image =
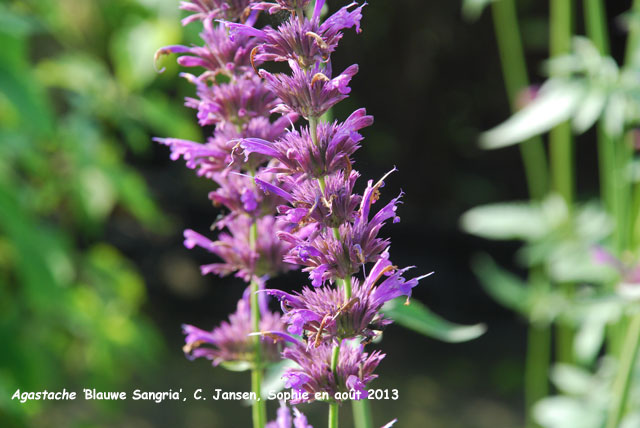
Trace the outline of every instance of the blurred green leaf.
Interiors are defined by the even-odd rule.
[[[480,139],[481,146],[486,149],[496,149],[519,143],[539,134],[546,132],[555,126],[571,118],[579,104],[585,96],[585,88],[583,84],[567,80],[550,80],[542,87],[534,100],[521,110],[517,112],[504,122],[490,130],[483,133]]]
[[[549,229],[548,225],[543,216],[540,207],[527,203],[510,202],[486,205],[473,208],[461,216],[461,228],[468,233],[488,239],[502,239],[507,240],[512,239],[535,240],[545,235]]]
[[[429,337],[435,338],[446,342],[455,343],[472,340],[482,335],[486,330],[486,325],[480,324],[466,326],[455,324],[445,320],[432,312],[425,306],[421,303],[414,300],[408,305],[404,304],[405,298],[397,298],[386,303],[382,308],[382,312],[399,324]]]
[[[524,281],[501,268],[487,255],[480,255],[473,260],[472,267],[475,273],[480,280],[483,287],[497,302],[506,307],[521,313],[527,315],[531,307],[531,297],[529,289]]]

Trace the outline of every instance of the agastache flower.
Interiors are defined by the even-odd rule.
[[[209,197],[216,206],[224,205],[230,212],[233,216],[245,214],[254,217],[258,217],[270,214],[274,212],[278,204],[283,202],[280,198],[272,194],[266,194],[258,189],[255,184],[253,178],[247,175],[232,172],[225,174],[218,174],[214,175],[215,181],[219,184],[219,188],[209,193]],[[270,174],[264,175],[268,180]]]
[[[343,340],[335,373],[331,369],[331,364],[333,345],[324,343],[317,347],[307,347],[304,343],[290,337],[293,346],[286,348],[282,353],[283,357],[290,359],[297,363],[298,367],[288,369],[283,376],[286,388],[291,388],[300,395],[304,392],[309,392],[308,402],[315,401],[315,393],[327,393],[331,401],[337,393],[353,392],[352,399],[364,399],[368,397],[366,385],[378,376],[373,373],[385,355],[376,350],[370,354],[364,351],[364,347],[360,344],[354,344]],[[295,404],[302,402],[303,398],[290,401]]]
[[[232,38],[238,36],[253,37],[258,43],[251,54],[253,64],[269,61],[295,61],[302,69],[307,69],[319,62],[327,62],[343,35],[342,30],[353,27],[360,33],[360,21],[362,17],[362,5],[352,11],[348,10],[358,4],[354,2],[344,7],[321,23],[319,21],[319,14],[324,0],[316,3],[315,12],[310,21],[305,18],[301,19],[293,15],[276,29],[267,27],[262,30],[257,29],[252,26],[229,22],[224,24],[229,28]]]
[[[277,412],[277,420],[267,423],[266,428],[314,428],[308,424],[306,416],[293,406],[294,417],[292,420],[291,413],[289,408],[284,401],[281,401],[280,406]]]
[[[260,179],[255,180],[266,193],[282,195],[286,192],[286,200],[292,205],[281,205],[277,208],[280,218],[299,227],[311,223],[332,228],[338,227],[344,223],[353,220],[357,206],[361,203],[361,197],[353,192],[353,188],[360,173],[352,170],[347,177],[341,170],[323,179],[324,191],[316,180],[301,180],[295,177],[285,177],[280,186],[287,188],[288,192],[281,188],[277,190],[271,185]]]
[[[218,124],[212,137],[204,144],[182,139],[172,138],[154,138],[155,141],[170,147],[172,160],[176,160],[182,157],[186,162],[186,167],[196,170],[198,176],[203,176],[210,179],[217,173],[233,170],[239,170],[243,165],[246,169],[254,170],[267,161],[267,157],[259,153],[243,154],[237,150],[238,141],[244,138],[275,139],[282,135],[287,126],[296,120],[298,116],[294,115],[283,116],[273,122],[265,117],[258,117],[251,119],[240,127],[228,122]]]
[[[195,46],[189,47],[181,45],[175,45],[167,46],[158,50],[155,55],[156,62],[161,55],[172,54],[185,54],[177,58],[177,63],[184,67],[202,67],[206,69],[210,78],[218,74],[239,75],[251,71],[250,55],[256,44],[256,39],[240,35],[232,40],[228,37],[227,30],[223,27],[213,27],[211,20],[204,20],[204,30],[200,35],[204,42],[204,46]]]
[[[381,315],[380,310],[384,303],[400,296],[410,297],[412,290],[427,275],[407,280],[402,275],[412,267],[400,269],[390,263],[388,249],[381,255],[362,284],[356,279],[352,278],[352,296],[347,299],[341,289],[326,286],[314,289],[304,288],[301,293],[288,293],[274,289],[267,289],[266,292],[280,300],[284,315],[283,319],[287,322],[289,333],[305,336],[308,341],[308,346],[318,346],[323,343],[338,343],[342,340],[361,337],[363,342],[368,342],[376,338],[384,327],[393,321]]]
[[[198,246],[215,254],[222,259],[223,263],[214,263],[201,266],[201,271],[203,275],[214,273],[220,276],[225,276],[235,272],[236,276],[248,282],[253,278],[266,275],[273,276],[292,269],[296,267],[283,261],[283,256],[289,248],[289,244],[280,240],[274,234],[279,231],[283,231],[285,225],[271,216],[265,216],[255,220],[245,216],[237,216],[228,221],[222,220],[218,223],[221,227],[226,225],[227,231],[220,233],[217,241],[212,241],[204,236],[190,229],[184,231],[184,246],[190,249]],[[250,230],[254,220],[257,225],[257,238],[254,251],[250,243]]]
[[[270,88],[266,86],[259,77],[246,75],[245,77],[234,80],[228,83],[209,85],[206,80],[188,73],[181,73],[187,80],[195,85],[198,98],[186,98],[185,106],[196,109],[199,124],[203,126],[229,122],[240,127],[256,117],[269,117],[271,111],[277,106],[279,101]]]
[[[285,114],[294,112],[308,119],[321,116],[336,104],[347,97],[351,90],[348,86],[351,79],[358,71],[358,66],[354,64],[348,68],[342,73],[334,78],[332,76],[330,63],[325,64],[323,68],[319,63],[309,69],[303,69],[295,62],[289,61],[293,72],[291,76],[282,73],[272,74],[264,70],[259,70],[259,75],[265,79],[265,85],[280,98],[281,102],[271,111]]]
[[[244,139],[239,144],[244,150],[245,156],[257,153],[277,159],[280,163],[274,172],[289,174],[296,174],[300,173],[309,178],[321,178],[344,169],[351,169],[352,162],[350,158],[359,147],[363,137],[358,131],[363,128],[369,126],[373,123],[373,117],[366,114],[366,109],[358,109],[347,118],[344,122],[322,123],[317,126],[316,142],[313,141],[308,128],[303,128],[300,133],[296,131],[289,132],[273,143],[255,138]]]
[[[354,223],[345,223],[339,227],[339,237],[326,230],[306,235],[296,234],[285,231],[279,232],[280,238],[290,243],[292,247],[285,257],[286,262],[307,266],[302,270],[308,272],[313,286],[318,287],[326,281],[336,278],[344,278],[357,273],[362,265],[376,261],[385,248],[390,244],[388,239],[378,237],[378,232],[389,218],[395,223],[401,221],[395,212],[402,194],[390,201],[370,219],[371,205],[376,202],[379,197],[379,190],[384,184],[385,176],[375,184],[370,180],[363,196],[359,208],[354,214]]]
[[[186,336],[183,350],[190,359],[201,358],[208,358],[215,367],[224,362],[238,362],[251,363],[254,359],[254,340],[250,335],[255,332],[252,331],[251,313],[249,300],[250,294],[249,286],[245,291],[242,299],[238,302],[236,312],[229,316],[229,320],[222,323],[211,331],[206,331],[190,325],[183,325],[183,331]],[[266,299],[260,297],[260,309],[261,317],[260,326],[261,330],[276,331],[284,331],[284,325],[280,315],[269,311],[267,305]],[[260,341],[262,349],[262,356],[268,361],[278,361],[281,348],[278,344],[264,336]]]

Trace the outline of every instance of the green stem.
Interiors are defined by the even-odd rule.
[[[252,391],[256,394],[257,398],[252,404],[252,416],[254,428],[264,428],[266,421],[266,405],[262,398],[262,383],[263,373],[261,349],[259,336],[254,336],[254,364],[251,373],[251,379]],[[260,319],[259,296],[258,297],[259,285],[256,279],[252,279],[251,284],[251,290],[250,305],[251,313],[252,329],[255,333],[260,331]],[[256,221],[251,226],[249,236],[249,240],[250,248],[255,250],[257,243],[258,234]]]
[[[612,403],[606,426],[608,428],[618,428],[626,409],[632,377],[636,362],[640,340],[640,313],[634,316],[628,328],[623,347],[616,378],[614,385],[614,390]]]
[[[606,11],[602,0],[584,0],[585,21],[586,33],[589,38],[595,45],[602,55],[609,55],[609,41],[607,25]]]
[[[335,400],[329,403],[329,415],[328,428],[338,428],[338,404]],[[338,380],[337,369],[339,359],[340,347],[339,343],[334,346],[331,361],[331,370],[334,375],[335,383],[338,384]]]
[[[265,402],[261,399],[262,393],[262,376],[263,378],[260,338],[259,336],[254,336],[254,365],[252,369],[251,376],[252,391],[256,394],[257,398],[252,405],[253,428],[264,428],[266,421],[266,407]],[[258,298],[258,282],[254,280],[251,283],[251,296],[250,301],[252,320],[252,329],[256,332],[260,332],[260,312]]]
[[[317,134],[317,130],[318,118],[313,116],[308,119],[309,124],[310,134],[313,144],[317,146],[318,144]]]
[[[549,384],[548,380],[551,354],[551,330],[549,325],[539,326],[535,324],[530,324],[528,332],[528,337],[525,376],[525,392],[527,428],[538,427],[533,418],[533,405],[538,401],[548,395],[549,391]]]
[[[573,201],[574,178],[574,168],[571,129],[569,123],[565,122],[552,129],[549,136],[552,174],[552,185],[554,190],[561,195],[570,208]],[[572,0],[551,0],[550,49],[550,57],[554,58],[569,53],[570,49],[572,29]]]
[[[370,403],[368,399],[362,399],[360,400],[354,400],[352,404],[354,423],[355,428],[372,428],[373,426]]]
[[[517,16],[515,0],[499,0],[491,3],[494,27],[501,60],[504,81],[513,113],[517,110],[517,99],[520,92],[530,86],[526,68],[526,63],[521,40]],[[548,168],[544,146],[541,137],[535,137],[520,144],[520,148],[529,192],[534,199],[541,199],[548,193]]]
[[[351,276],[348,276],[343,279],[344,292],[345,296],[345,302],[348,302],[352,295],[352,291]]]
[[[574,194],[574,158],[571,130],[569,122],[564,122],[551,130],[549,134],[549,140],[551,164],[552,189],[564,199],[568,209],[572,209]],[[551,59],[570,52],[572,29],[572,0],[550,0],[550,53]],[[561,362],[572,362],[573,329],[561,321],[557,326],[556,344],[557,360]],[[574,284],[560,284],[561,288],[569,297],[573,292]]]

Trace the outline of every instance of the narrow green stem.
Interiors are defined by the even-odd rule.
[[[574,181],[573,148],[570,124],[566,122],[552,129],[549,136],[553,189],[563,197],[569,207],[573,203]],[[550,54],[551,58],[566,54],[570,51],[570,47],[572,31],[572,0],[551,0],[550,47]]]
[[[584,0],[585,23],[586,33],[589,38],[603,55],[609,55],[609,41],[607,25],[606,11],[604,7],[603,0]]]
[[[259,336],[254,336],[254,365],[252,369],[251,376],[252,391],[256,394],[257,398],[252,405],[253,428],[264,428],[266,421],[266,407],[265,403],[262,399],[262,380],[263,376],[261,348]],[[251,283],[251,296],[250,301],[252,320],[252,329],[256,332],[260,332],[260,312],[258,298],[258,282],[254,279]]]
[[[254,364],[251,373],[251,379],[252,391],[256,394],[257,398],[252,405],[253,428],[264,428],[266,421],[266,407],[265,403],[262,399],[262,381],[263,373],[261,349],[259,336],[254,336]],[[251,280],[251,290],[250,305],[251,313],[252,329],[255,333],[260,331],[260,320],[259,297],[258,295],[259,285],[256,279]],[[257,243],[258,234],[256,221],[250,226],[249,240],[250,248],[255,250]]]
[[[329,415],[328,428],[338,428],[338,404],[335,400],[329,403]],[[335,381],[337,385],[339,381],[338,379],[337,370],[339,358],[340,349],[340,345],[339,343],[334,346],[331,359],[331,370],[334,375]]]
[[[618,428],[626,410],[630,387],[634,369],[636,362],[640,341],[640,313],[634,315],[628,328],[623,347],[616,378],[615,381],[611,407],[606,426],[608,428]]]
[[[551,328],[547,325],[541,325],[531,324],[528,331],[527,354],[526,358],[525,381],[526,421],[526,428],[536,428],[540,425],[536,424],[533,417],[533,405],[538,401],[548,395],[549,391],[549,384],[548,380],[551,355]]]
[[[571,130],[569,122],[565,122],[550,130],[549,138],[552,184],[552,189],[563,198],[569,210],[571,211],[574,197],[574,157]],[[569,0],[550,0],[550,53],[551,59],[570,52],[572,30],[572,10],[573,2]],[[574,333],[572,328],[561,322],[557,325],[556,344],[557,361],[572,363],[572,346]],[[574,284],[560,284],[562,290],[569,296],[573,293]]]
[[[308,119],[309,124],[310,134],[313,144],[317,146],[318,145],[317,132],[318,118],[313,116]]]
[[[499,0],[491,3],[495,34],[499,50],[504,80],[508,97],[513,113],[518,109],[517,102],[519,92],[529,87],[529,82],[518,22],[515,0]],[[548,193],[548,168],[544,146],[541,137],[535,137],[520,144],[520,148],[529,192],[534,199],[541,199]]]
[[[348,276],[343,279],[344,294],[345,296],[345,301],[347,301],[351,298],[352,294],[352,289],[351,276]]]

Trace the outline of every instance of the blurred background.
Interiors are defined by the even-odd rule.
[[[206,197],[213,184],[169,159],[168,149],[150,141],[153,136],[204,140],[193,111],[183,106],[183,97],[192,94],[192,87],[181,78],[173,57],[162,58],[163,75],[154,70],[153,53],[164,45],[199,43],[197,23],[182,29],[177,0],[1,0],[0,15],[0,427],[248,427],[251,412],[236,402],[203,403],[93,402],[31,402],[24,405],[10,399],[17,388],[26,391],[91,388],[129,391],[137,388],[154,391],[216,387],[228,390],[249,390],[248,376],[212,368],[207,361],[190,362],[182,356],[182,322],[210,329],[232,312],[244,288],[239,280],[200,276],[198,266],[211,260],[204,251],[187,251],[182,244],[182,229],[207,230],[218,213]],[[400,170],[389,179],[382,198],[392,198],[402,189],[407,193],[399,212],[402,222],[382,230],[393,239],[394,260],[400,265],[417,265],[420,272],[437,272],[416,289],[414,296],[449,321],[488,324],[488,333],[466,344],[444,344],[393,325],[387,329],[381,347],[387,354],[374,387],[399,389],[400,400],[378,402],[372,407],[377,426],[399,417],[398,427],[498,428],[522,426],[522,391],[525,322],[493,302],[482,290],[468,265],[473,254],[488,250],[502,265],[517,271],[512,255],[517,245],[474,239],[459,230],[459,215],[475,205],[528,197],[517,148],[486,152],[477,148],[477,135],[510,115],[489,13],[472,22],[462,18],[460,1],[371,0],[365,9],[362,34],[347,33],[333,59],[336,71],[358,62],[361,70],[352,83],[352,96],[333,111],[337,119],[364,105],[377,121],[364,131],[365,141],[355,160],[364,178],[379,178],[394,165]],[[533,81],[542,82],[541,61],[548,56],[547,2],[518,1],[525,47]],[[578,145],[578,193],[586,200],[597,192],[595,140],[589,133]],[[616,19],[629,5],[607,2],[614,58],[623,54],[625,32]],[[307,277],[295,272],[274,282],[277,288],[300,289]],[[324,425],[324,408],[301,406],[315,425]],[[340,413],[345,426],[350,426],[349,410]],[[345,2],[329,1],[331,11]]]

